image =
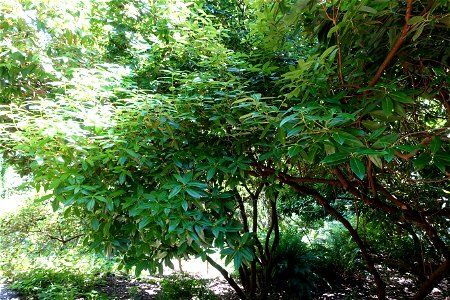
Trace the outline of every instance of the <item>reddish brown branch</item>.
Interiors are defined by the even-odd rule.
[[[294,177],[283,172],[275,171],[275,169],[271,168],[264,167],[259,164],[251,164],[259,170],[257,172],[253,171],[248,171],[248,175],[249,174],[256,177],[267,177],[272,175],[277,174],[282,177],[289,181],[299,183],[321,183],[331,185],[338,185],[342,184],[340,182],[336,180],[320,178],[300,177]]]
[[[369,186],[372,190],[373,196],[376,197],[377,193],[375,182],[373,176],[373,164],[371,160],[369,159],[368,158],[367,167],[367,172],[368,176]]]
[[[414,157],[420,150],[417,150],[411,153],[405,154],[404,154],[398,151],[396,151],[394,152],[396,156],[401,158],[404,160],[408,161]],[[432,137],[428,135],[428,136],[424,138],[420,144],[420,145],[424,145],[430,143],[432,139]]]
[[[436,216],[444,216],[448,218],[450,218],[450,207],[445,207],[441,209],[432,209],[424,211],[422,213],[423,216],[427,216],[431,217]]]
[[[377,187],[380,191],[386,198],[390,200],[401,209],[403,210],[407,210],[411,211],[412,209],[409,205],[399,200],[388,191],[382,186],[381,185],[377,185]]]
[[[435,286],[445,278],[447,278],[450,273],[450,259],[449,261],[448,259],[443,262],[439,268],[434,271],[428,279],[419,289],[413,297],[412,299],[415,300],[423,299],[432,291]]]
[[[406,38],[407,34],[409,31],[411,26],[408,23],[411,17],[412,6],[413,0],[407,0],[407,7],[405,17],[405,23],[403,27],[402,31],[399,37],[394,45],[388,54],[383,62],[378,69],[375,75],[372,79],[369,84],[369,88],[375,85],[378,81],[382,74],[394,57]]]
[[[225,279],[236,292],[238,294],[239,298],[244,300],[248,298],[247,297],[244,292],[241,288],[234,280],[224,268],[217,263],[217,262],[207,255],[206,256],[206,260],[216,269],[220,272]]]
[[[361,200],[367,205],[371,207],[376,207],[381,209],[386,212],[390,213],[394,213],[398,210],[394,207],[390,206],[380,201],[377,197],[371,198],[360,191],[348,182],[348,181],[342,173],[338,168],[334,168],[333,172],[337,177],[341,183],[344,190]]]
[[[344,217],[327,202],[325,198],[316,191],[316,190],[303,187],[294,182],[289,182],[282,178],[279,178],[280,181],[292,187],[296,191],[302,194],[313,196],[317,201],[329,214],[333,216],[347,229],[351,236],[354,241],[358,246],[370,272],[374,278],[377,287],[378,293],[378,299],[385,299],[385,285],[374,265],[374,263],[365,246],[364,243],[357,232],[346,218]]]

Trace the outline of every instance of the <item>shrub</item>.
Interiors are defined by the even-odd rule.
[[[302,235],[298,233],[295,229],[286,229],[281,232],[281,237],[280,242],[274,255],[274,260],[275,266],[272,275],[271,283],[272,291],[276,293],[286,294],[289,299],[310,299],[316,289],[317,285],[321,280],[319,276],[314,271],[312,267],[316,263],[317,259],[309,250],[307,246],[302,240]]]
[[[108,272],[110,268],[105,260],[92,254],[81,254],[74,251],[65,251],[55,256],[26,258],[26,257],[16,263],[16,269],[9,274],[9,279],[13,282],[11,288],[26,297],[26,299],[38,299],[42,300],[51,299],[77,299],[81,297],[84,299],[101,299],[102,296],[96,292],[96,287],[100,285],[104,280],[99,274]]]
[[[329,283],[332,284],[338,284],[349,279],[354,275],[365,269],[358,247],[349,234],[339,223],[333,222],[327,222],[326,226],[327,228],[320,239],[316,239],[311,245],[311,249],[318,259],[314,267],[317,273]]]
[[[191,300],[195,299],[202,300],[217,300],[219,299],[212,291],[208,289],[207,284],[205,280],[193,277],[188,275],[184,273],[180,273],[171,275],[161,280],[161,289],[157,295],[156,299],[161,300],[170,300],[174,299],[181,300]]]

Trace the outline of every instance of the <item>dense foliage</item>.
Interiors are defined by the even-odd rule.
[[[280,224],[295,212],[307,224],[317,225],[328,215],[340,222],[347,230],[377,288],[378,298],[386,298],[385,282],[374,264],[388,265],[399,243],[414,255],[403,260],[417,276],[416,300],[425,297],[450,271],[448,187],[450,158],[449,37],[450,18],[448,1],[262,1],[128,1],[79,1],[67,8],[54,2],[15,1],[1,5],[2,53],[0,62],[2,106],[0,110],[2,150],[5,159],[22,173],[32,175],[31,185],[48,193],[40,201],[51,200],[55,210],[64,207],[66,214],[85,217],[89,221],[86,243],[122,257],[124,267],[154,272],[175,257],[199,256],[218,269],[242,299],[265,299],[271,290],[275,270],[281,272],[276,249],[283,247]],[[210,254],[218,250],[238,271],[242,289],[222,265],[211,259]],[[392,237],[393,244],[381,248],[384,233]]]

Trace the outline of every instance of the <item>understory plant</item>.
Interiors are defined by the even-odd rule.
[[[52,299],[105,299],[103,295],[99,292],[99,288],[104,282],[102,274],[106,274],[111,267],[106,260],[95,255],[83,253],[83,254],[73,250],[66,250],[56,254],[47,256],[37,256],[28,257],[24,254],[15,261],[14,269],[6,273],[12,283],[11,288],[27,299],[37,299],[41,300]]]
[[[314,268],[320,258],[315,256],[306,243],[302,241],[303,234],[299,234],[296,228],[292,228],[284,227],[281,231],[281,235],[280,242],[274,254],[274,262],[275,266],[272,273],[271,280],[271,289],[273,293],[287,296],[290,299],[311,299],[314,294],[317,290],[318,285],[323,281],[321,277],[316,272]]]
[[[216,300],[220,299],[208,288],[207,282],[203,279],[198,278],[189,275],[185,273],[176,274],[170,275],[162,279],[160,283],[161,284],[161,288],[157,295],[156,300],[168,300],[172,299],[185,300]]]

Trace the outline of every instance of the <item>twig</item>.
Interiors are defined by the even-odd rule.
[[[342,65],[342,54],[340,40],[338,30],[335,31],[336,42],[338,49],[338,62],[339,74],[340,80],[342,85],[344,85],[344,81]],[[326,8],[324,4],[322,4],[323,9],[328,19],[332,22],[334,26],[337,26],[337,20],[339,13],[341,1],[335,10],[334,6],[333,8],[333,14],[331,17],[328,13]]]

